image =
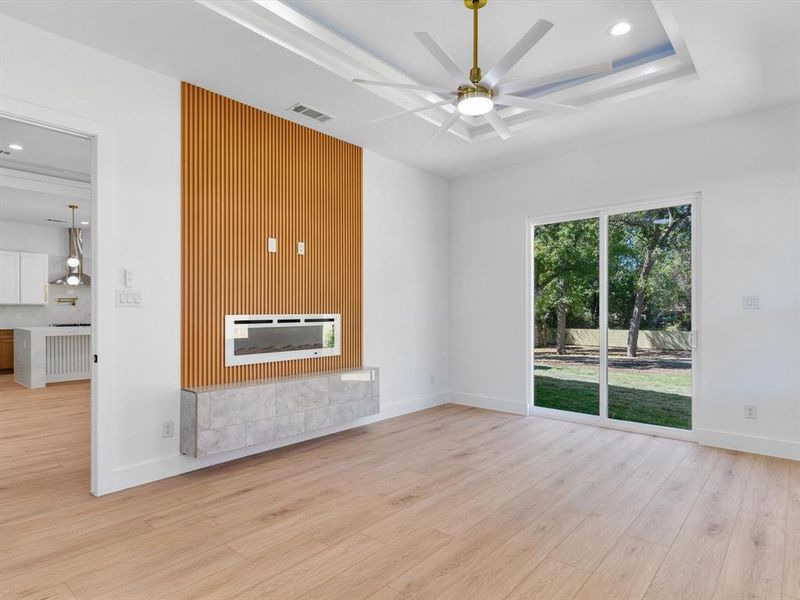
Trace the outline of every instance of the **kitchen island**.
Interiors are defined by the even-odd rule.
[[[46,326],[42,327],[20,327],[14,329],[14,378],[16,382],[30,388],[45,387],[47,383],[74,380],[89,379],[91,375],[91,326],[73,326],[61,327]]]

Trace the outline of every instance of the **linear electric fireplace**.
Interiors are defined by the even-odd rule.
[[[341,351],[341,339],[340,314],[307,314],[287,315],[225,315],[225,366],[232,366],[339,355]]]

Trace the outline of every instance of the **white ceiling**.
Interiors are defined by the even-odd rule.
[[[0,118],[0,178],[0,220],[21,223],[66,228],[71,226],[71,210],[67,207],[71,204],[79,205],[75,215],[77,227],[84,227],[80,221],[90,221],[92,214],[90,180],[92,153],[91,143],[88,139],[6,118]],[[22,150],[8,149],[9,143],[23,146]]]
[[[583,2],[576,12],[574,2],[554,1],[521,2],[517,0],[491,0],[479,13],[479,63],[485,74],[538,19],[545,18],[556,25],[551,32],[508,73],[507,80],[514,80],[591,64],[603,58],[618,60],[668,44],[669,40],[651,2],[642,0]],[[430,83],[446,82],[445,73],[411,33],[418,31],[428,31],[464,71],[468,71],[472,61],[472,12],[465,8],[463,0],[412,2],[347,0],[334,2],[315,2],[287,0],[287,4],[323,24],[419,81]],[[610,37],[606,29],[622,20],[636,24],[628,36]]]
[[[505,142],[497,138],[466,140],[451,134],[430,142],[436,125],[412,115],[370,125],[369,120],[399,110],[397,104],[363,88],[286,48],[285,40],[271,41],[196,2],[137,2],[128,0],[80,2],[3,0],[1,12],[175,78],[186,80],[423,169],[451,176],[580,146],[645,134],[798,99],[800,89],[800,3],[791,1],[665,1],[505,2],[493,0],[481,12],[481,63],[485,70],[540,17],[555,22],[555,27],[511,75],[525,77],[575,67],[609,56],[616,60],[658,45],[664,38],[663,24],[653,15],[670,12],[699,76],[618,101],[591,105],[580,115],[540,118]],[[414,31],[427,30],[461,64],[469,63],[469,17],[462,0],[420,1],[361,0],[350,2],[290,2],[306,14],[408,75],[434,83],[441,81],[442,73],[412,36]],[[323,125],[285,111],[298,101],[337,117]],[[621,17],[635,23],[631,37],[622,40],[606,35],[607,27]],[[259,10],[264,7],[245,0],[237,0]]]
[[[0,185],[0,220],[9,222],[66,228],[71,227],[71,210],[67,207],[72,203],[79,206],[75,213],[76,224],[77,228],[89,228],[89,226],[81,225],[81,221],[90,222],[91,214],[91,202],[87,199],[76,199],[75,195],[48,193]]]
[[[0,167],[42,173],[88,183],[91,171],[92,150],[90,140],[85,138],[7,118],[0,118]],[[22,150],[9,149],[10,144],[22,145]]]

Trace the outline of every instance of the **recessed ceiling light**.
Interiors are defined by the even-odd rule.
[[[10,144],[7,147],[13,150],[23,150],[23,148],[21,145],[14,143]]]
[[[90,223],[87,221],[81,221],[80,224],[86,226],[88,226]]]
[[[615,24],[608,29],[608,33],[613,36],[621,36],[626,34],[630,32],[632,28],[631,22],[623,21]]]

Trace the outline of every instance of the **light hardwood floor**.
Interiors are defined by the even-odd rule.
[[[218,599],[475,600],[671,600],[800,599],[800,463],[700,447],[693,444],[537,418],[526,418],[457,406],[440,407],[100,498],[88,495],[88,386],[84,383],[56,384],[42,390],[26,390],[0,375],[2,509],[0,598]]]

